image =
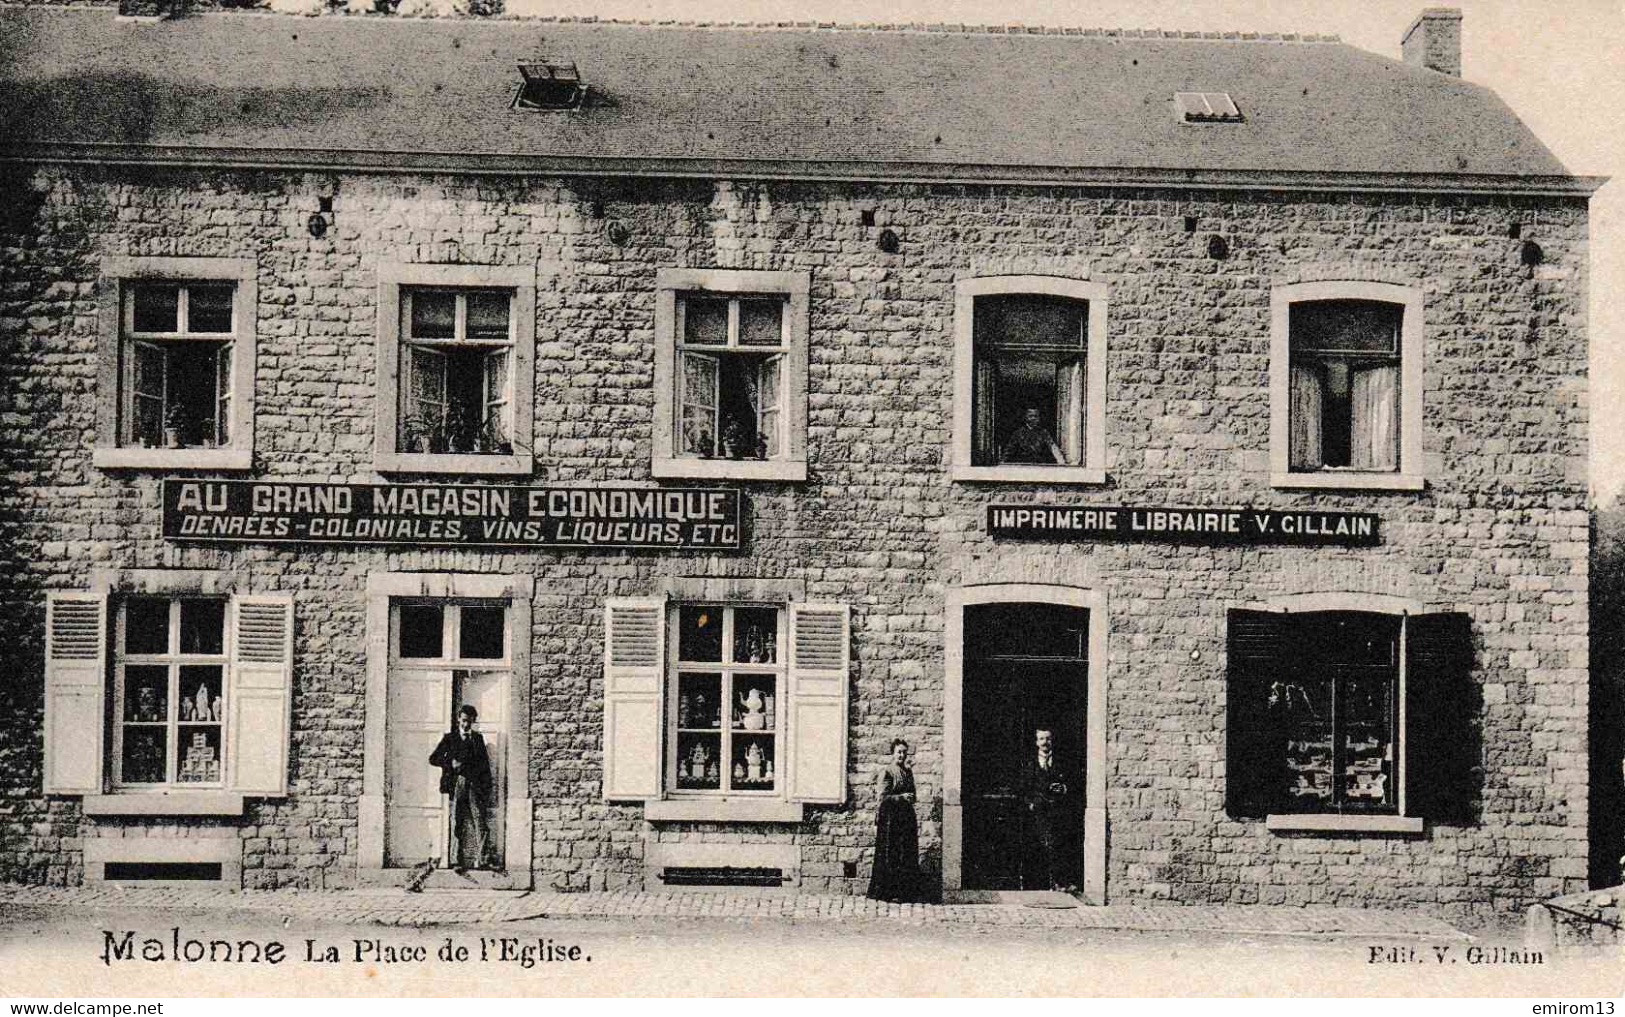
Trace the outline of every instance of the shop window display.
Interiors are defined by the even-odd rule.
[[[676,792],[773,792],[778,789],[779,745],[783,671],[780,650],[780,611],[776,608],[687,605],[677,609],[677,680],[672,686],[669,722],[674,732],[669,786]]]
[[[122,785],[220,785],[224,781],[227,661],[225,655],[226,602],[210,598],[132,597],[120,604],[114,673],[116,706],[115,783]]]

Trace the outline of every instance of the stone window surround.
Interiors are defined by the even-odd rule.
[[[1108,312],[1108,288],[1105,283],[1047,275],[1002,275],[959,279],[955,284],[954,341],[954,387],[951,474],[953,481],[1014,482],[1097,486],[1106,482],[1105,422]],[[972,438],[974,395],[974,309],[977,296],[1022,295],[1055,296],[1088,302],[1085,362],[1084,461],[1080,466],[1013,465],[973,466]]]
[[[964,617],[967,606],[995,603],[1044,603],[1083,608],[1089,611],[1087,679],[1085,710],[1085,794],[1082,892],[1087,904],[1107,904],[1107,838],[1108,597],[1106,591],[1051,583],[993,582],[951,587],[946,593],[944,607],[943,794],[943,875],[945,892],[962,888],[963,835],[962,772],[964,662]]]
[[[508,784],[505,823],[504,862],[514,886],[529,888],[533,846],[533,817],[529,783],[532,610],[535,593],[534,576],[444,572],[369,572],[367,578],[366,679],[363,742],[363,788],[358,810],[358,856],[361,881],[374,884],[398,883],[398,873],[384,868],[387,758],[388,684],[390,661],[390,603],[397,598],[507,600],[511,606],[512,626],[510,652],[512,677],[509,688],[506,772]]]
[[[713,796],[707,797],[647,799],[644,803],[644,817],[647,822],[798,823],[805,819],[806,806],[802,803],[747,796]],[[665,597],[668,607],[686,602],[710,602],[749,606],[777,606],[783,608],[792,603],[806,600],[805,581],[787,579],[781,580],[750,577],[668,577],[660,582],[657,594]]]
[[[1405,815],[1406,747],[1403,735],[1405,728],[1405,674],[1402,666],[1399,677],[1398,758],[1396,785],[1399,790],[1397,814],[1373,815],[1317,813],[1267,815],[1264,828],[1273,833],[1421,835],[1426,829],[1426,818]],[[1397,595],[1340,591],[1280,595],[1242,606],[1257,610],[1291,613],[1342,611],[1397,615],[1424,614],[1434,610],[1419,600]]]
[[[1419,491],[1425,487],[1422,447],[1424,329],[1423,296],[1419,288],[1379,282],[1352,280],[1334,280],[1277,285],[1271,291],[1270,397],[1270,483],[1273,488],[1334,490]],[[1400,364],[1400,455],[1398,472],[1373,472],[1342,470],[1318,472],[1292,472],[1290,466],[1290,309],[1295,302],[1337,299],[1369,300],[1402,305]]]
[[[111,256],[102,259],[98,284],[98,356],[95,447],[92,456],[93,466],[103,469],[164,469],[251,470],[253,465],[255,412],[254,405],[258,314],[256,264],[252,258]],[[155,280],[183,282],[227,281],[235,284],[230,445],[224,448],[154,449],[121,445],[119,432],[125,394],[122,390],[123,310],[128,283]]]
[[[97,795],[85,795],[82,800],[85,814],[96,816],[142,816],[146,817],[195,816],[239,817],[243,815],[245,796],[229,791],[121,790]],[[173,569],[115,569],[93,571],[90,587],[92,592],[102,596],[145,595],[176,596],[186,595],[226,596],[249,591],[248,579],[240,573],[213,570]]]
[[[799,482],[807,479],[807,447],[810,278],[806,271],[741,270],[714,268],[663,268],[657,272],[652,476],[662,478],[753,480]],[[785,451],[782,457],[770,460],[703,459],[677,455],[675,448],[676,340],[678,294],[687,290],[732,296],[779,295],[787,298],[789,349],[785,371]]]
[[[467,265],[385,262],[378,267],[378,309],[376,355],[378,381],[375,408],[374,469],[381,473],[529,476],[534,472],[534,355],[536,328],[536,275],[534,266]],[[509,455],[412,453],[398,451],[399,435],[401,360],[401,287],[511,289],[514,346],[511,373],[515,453]]]

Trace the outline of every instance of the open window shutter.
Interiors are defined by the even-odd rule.
[[[665,646],[666,603],[660,598],[608,599],[605,610],[604,791],[605,800],[652,799],[661,795],[662,731],[662,677]]]
[[[47,602],[47,643],[45,669],[44,761],[43,790],[49,794],[98,794],[102,791],[106,657],[106,602],[103,596],[80,593],[50,593]]]
[[[1271,688],[1276,684],[1285,644],[1288,615],[1239,609],[1228,611],[1226,750],[1226,811],[1234,818],[1260,818],[1269,813],[1278,801],[1284,757],[1283,737],[1277,728],[1280,718],[1271,711]]]
[[[790,746],[789,790],[792,801],[840,805],[846,798],[850,625],[849,608],[842,604],[799,604],[790,606],[789,732]]]
[[[679,445],[684,454],[714,455],[718,449],[720,362],[717,357],[684,351],[680,356],[682,374],[679,415],[680,426]]]
[[[1451,825],[1470,825],[1476,822],[1481,786],[1481,698],[1472,681],[1472,638],[1470,618],[1461,612],[1411,616],[1405,623],[1405,728],[1401,739],[1405,814]]]
[[[231,681],[227,694],[228,741],[226,747],[229,789],[241,794],[271,796],[286,795],[291,718],[293,639],[293,598],[287,594],[237,597],[232,601],[232,658]]]

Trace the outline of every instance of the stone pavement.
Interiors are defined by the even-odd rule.
[[[918,926],[1016,927],[1179,933],[1439,940],[1463,940],[1471,938],[1440,920],[1418,912],[1351,908],[1268,906],[1203,906],[1120,904],[1104,906],[1023,906],[1019,904],[894,904],[860,897],[810,894],[765,896],[709,892],[628,892],[559,893],[544,891],[431,890],[413,894],[396,887],[338,891],[238,891],[166,887],[49,887],[0,884],[0,908],[207,910],[347,923],[404,926],[495,923],[568,918],[665,918],[818,922],[862,921]]]

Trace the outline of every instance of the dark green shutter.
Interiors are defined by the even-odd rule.
[[[1468,615],[1456,613],[1411,616],[1406,620],[1405,727],[1403,734],[1405,813],[1447,825],[1472,825],[1477,822],[1482,788],[1482,696],[1472,677],[1473,654],[1471,624]]]
[[[1226,812],[1235,818],[1260,818],[1272,811],[1280,797],[1285,742],[1270,708],[1271,687],[1278,682],[1288,620],[1285,614],[1235,609],[1228,611],[1226,747]]]

